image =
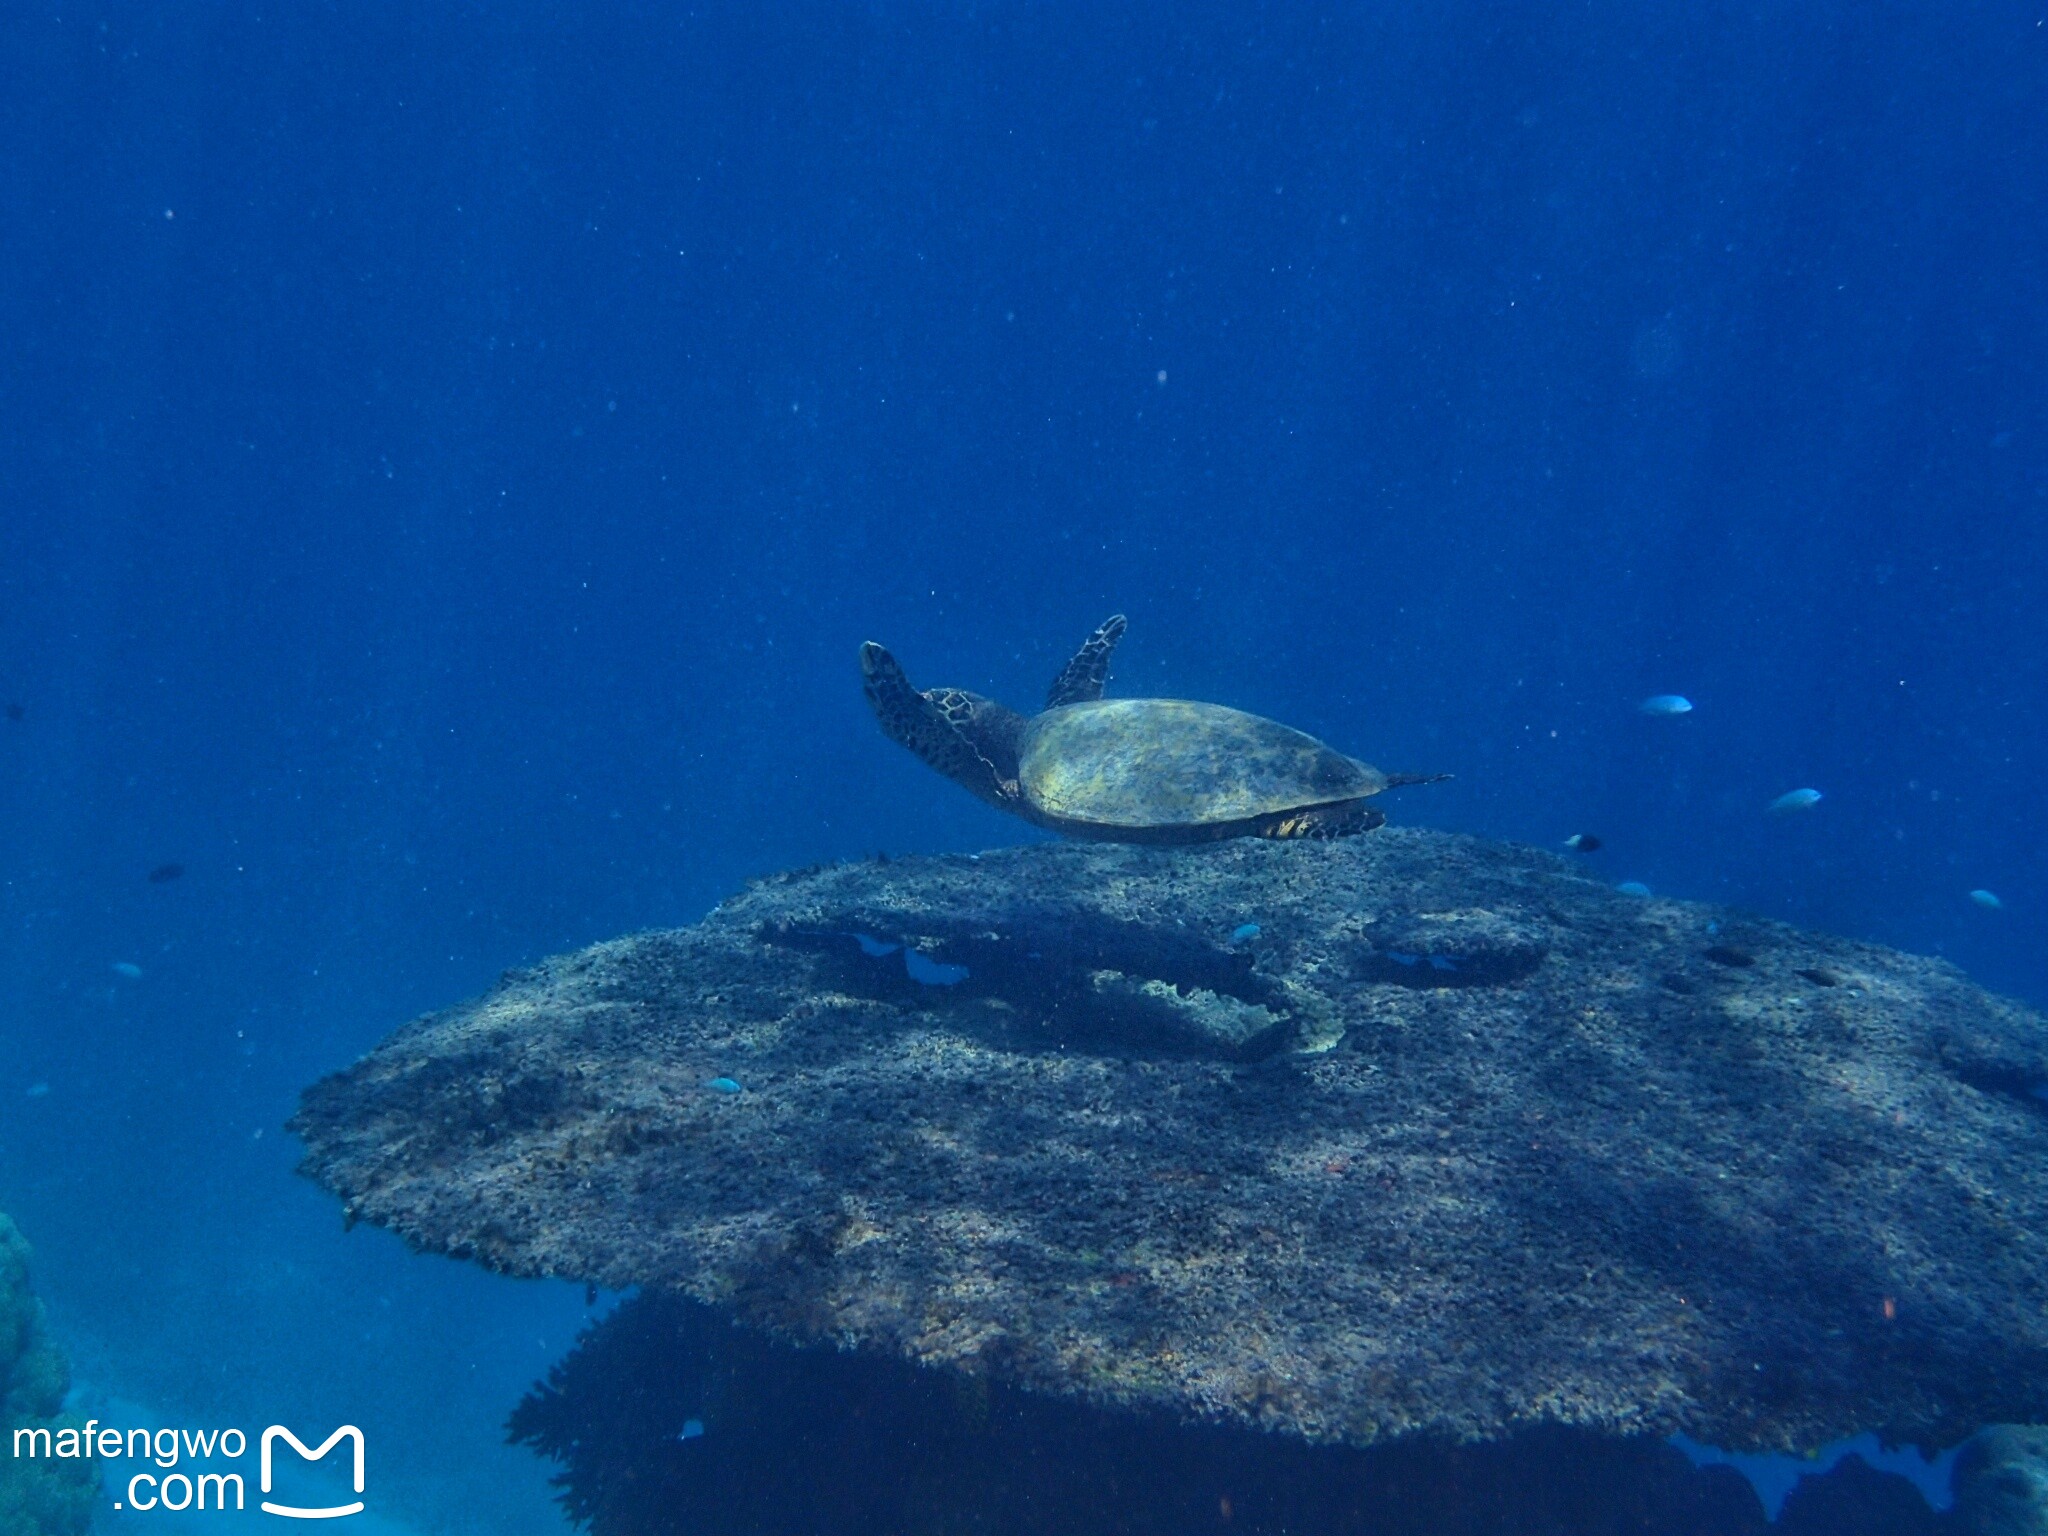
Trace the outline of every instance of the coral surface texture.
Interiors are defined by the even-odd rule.
[[[1620,894],[1541,852],[1436,832],[1391,828],[1354,840],[1163,849],[1069,844],[820,868],[761,880],[692,927],[622,939],[509,975],[486,996],[414,1022],[303,1098],[306,1168],[357,1217],[506,1272],[669,1288],[780,1337],[862,1348],[1046,1393],[1357,1446],[1414,1432],[1470,1441],[1546,1426],[1690,1436],[1727,1447],[1809,1448],[1856,1430],[1945,1445],[1988,1423],[2048,1418],[2048,1041],[2040,1017],[1979,989],[1948,965],[1698,904]]]
[[[79,1536],[89,1528],[97,1483],[92,1463],[80,1458],[61,1460],[50,1456],[51,1435],[66,1423],[58,1418],[68,1387],[68,1370],[62,1357],[45,1335],[41,1306],[29,1286],[29,1249],[10,1219],[0,1213],[0,1536]]]

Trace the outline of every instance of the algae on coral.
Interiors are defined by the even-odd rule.
[[[98,1481],[92,1463],[81,1459],[48,1460],[13,1454],[16,1430],[57,1429],[67,1422],[59,1417],[68,1387],[67,1364],[45,1333],[41,1305],[29,1286],[29,1248],[10,1219],[0,1212],[0,1441],[9,1453],[0,1459],[0,1536],[79,1536],[88,1529]]]
[[[762,881],[691,928],[612,942],[508,977],[486,997],[413,1024],[304,1098],[307,1168],[360,1215],[431,1248],[514,1272],[673,1288],[783,1336],[855,1345],[1071,1397],[1360,1445],[1413,1432],[1486,1440],[1547,1423],[1748,1448],[1811,1448],[1859,1430],[1950,1444],[1984,1423],[2048,1416],[2048,1103],[2048,1033],[2038,1015],[1979,990],[1948,965],[1693,903],[1624,897],[1544,853],[1410,828],[1339,842],[1168,849],[1062,845],[828,868]],[[950,986],[921,982],[902,950],[949,969]],[[1262,930],[1249,952],[1228,942],[1249,918]],[[703,1090],[729,1074],[744,1096]]]

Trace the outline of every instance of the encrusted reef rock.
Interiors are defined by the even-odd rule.
[[[857,1346],[1080,1400],[1358,1445],[1416,1432],[1469,1441],[1541,1426],[1690,1436],[1725,1447],[1806,1449],[1859,1430],[1948,1445],[1985,1423],[2048,1418],[2048,1037],[2038,1016],[1980,990],[1947,965],[1689,903],[1620,896],[1544,854],[1445,834],[1392,829],[1341,842],[1156,849],[1071,844],[820,869],[761,881],[691,928],[618,940],[508,976],[485,997],[415,1022],[303,1099],[306,1169],[359,1217],[502,1271],[671,1288],[782,1337]]]
[[[1407,1440],[1356,1450],[1219,1425],[1183,1426],[1164,1415],[1103,1410],[1006,1387],[985,1377],[924,1370],[881,1355],[783,1347],[664,1293],[641,1291],[593,1326],[511,1416],[512,1437],[555,1461],[564,1511],[591,1536],[654,1536],[681,1531],[900,1536],[907,1532],[973,1532],[975,1536],[1303,1536],[1645,1536],[1941,1536],[1922,1500],[1905,1488],[1906,1519],[1843,1518],[1842,1473],[1812,1481],[1774,1526],[1746,1482],[1727,1466],[1695,1470],[1671,1444],[1554,1427],[1468,1447]]]
[[[0,1536],[80,1536],[89,1528],[97,1483],[91,1461],[54,1459],[45,1438],[63,1425],[57,1417],[68,1388],[68,1373],[64,1360],[44,1334],[41,1306],[29,1286],[29,1248],[9,1218],[0,1213],[0,1449]],[[25,1431],[32,1439],[18,1443],[16,1431]]]
[[[2048,1425],[1997,1425],[1976,1436],[1958,1456],[1953,1475],[1956,1497],[1955,1520],[1957,1536],[2048,1536]]]

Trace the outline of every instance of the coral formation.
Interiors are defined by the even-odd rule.
[[[1186,850],[1064,845],[836,867],[763,880],[692,928],[617,941],[510,976],[485,997],[415,1023],[304,1097],[307,1168],[360,1217],[503,1271],[672,1288],[781,1336],[864,1348],[1089,1402],[1360,1446],[1411,1433],[1477,1441],[1549,1425],[1692,1438],[1728,1448],[1809,1450],[1861,1430],[1935,1446],[2048,1408],[2048,1029],[1942,964],[1702,905],[1617,894],[1551,854],[1401,828],[1333,844],[1243,842]]]
[[[1998,1425],[1984,1431],[1963,1449],[1954,1468],[1956,1536],[2048,1536],[2048,1425]]]
[[[868,1355],[778,1346],[675,1297],[645,1291],[596,1324],[512,1416],[512,1437],[556,1461],[564,1510],[595,1536],[648,1536],[680,1530],[887,1536],[908,1532],[974,1531],[979,1536],[1176,1536],[1211,1531],[1253,1536],[1313,1532],[1320,1536],[1637,1536],[1650,1531],[1693,1536],[1941,1536],[1950,1528],[1907,1483],[1851,1459],[1801,1483],[1774,1524],[1741,1476],[1726,1466],[1697,1470],[1670,1444],[1554,1428],[1471,1447],[1412,1440],[1366,1449],[1320,1446],[1242,1429],[1182,1426],[1160,1415],[1099,1410]]]
[[[29,1248],[9,1218],[0,1213],[0,1452],[0,1536],[79,1536],[89,1527],[97,1483],[93,1464],[82,1459],[50,1460],[15,1454],[15,1430],[55,1429],[70,1421],[58,1418],[69,1383],[65,1361],[45,1336],[41,1306],[29,1287]]]

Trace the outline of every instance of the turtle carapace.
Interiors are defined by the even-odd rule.
[[[1244,836],[1279,838],[1335,837],[1370,831],[1386,819],[1369,801],[1388,787],[1433,781],[1445,775],[1388,775],[1288,726],[1225,706],[1172,699],[1102,699],[1110,655],[1127,624],[1118,614],[1098,627],[1054,681],[1044,711],[1028,717],[985,697],[958,689],[916,690],[890,652],[871,640],[860,649],[865,693],[886,733],[937,770],[998,808],[1065,835],[1118,842],[1190,843]]]

